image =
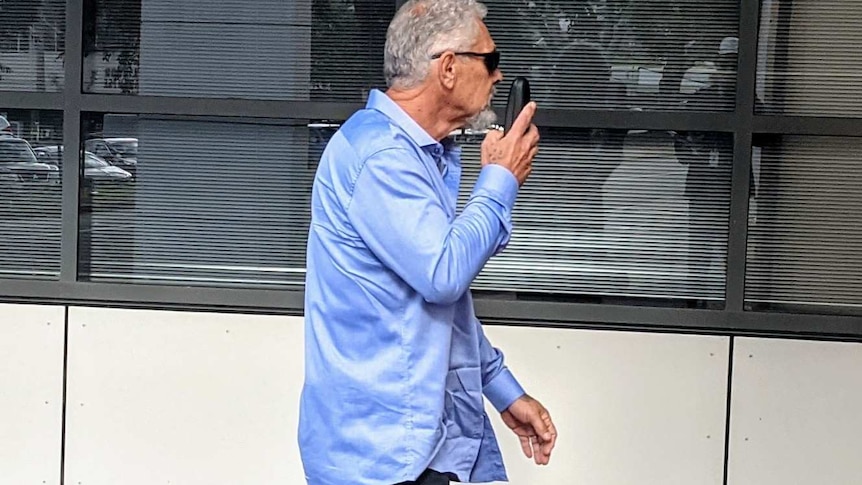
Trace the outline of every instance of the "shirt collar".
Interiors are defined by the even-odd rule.
[[[390,118],[394,124],[404,130],[411,139],[420,147],[439,146],[440,144],[435,140],[412,118],[385,93],[374,88],[370,93],[366,107],[380,112]]]

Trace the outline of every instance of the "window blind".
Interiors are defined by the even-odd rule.
[[[758,68],[758,94],[763,102],[758,107],[758,112],[794,115],[852,117],[862,116],[862,74],[858,69],[862,47],[862,4],[853,0],[765,0],[762,4]]]
[[[662,299],[695,299],[720,301],[724,299],[730,183],[730,135],[705,133],[682,134],[654,131],[544,129],[533,172],[518,196],[514,217],[515,230],[508,248],[490,261],[473,285],[477,290]],[[465,203],[478,174],[480,139],[464,138],[464,174],[460,202]]]
[[[53,92],[62,91],[64,79],[63,54],[65,47],[65,0],[1,0],[0,5],[0,91],[22,91]]]
[[[862,189],[862,139],[845,137],[782,136],[762,146],[756,167],[757,196],[751,210],[749,227],[746,299],[751,304],[852,305],[862,308]]]
[[[61,161],[56,156],[56,146],[62,142],[62,113],[49,111],[0,109],[0,262],[0,278],[58,279],[60,270],[61,212],[62,189],[61,184]]]
[[[713,110],[733,110],[738,23],[738,2],[734,0],[630,1],[555,1],[489,0],[486,22],[502,54],[502,69],[507,77],[526,76],[532,81],[535,96],[543,107],[596,109]]]
[[[91,0],[86,19],[84,82],[84,91],[162,96],[214,97],[260,99],[361,101],[370,87],[382,85],[382,57],[386,28],[394,10],[394,2],[378,0],[307,0],[293,1],[265,0],[187,1],[151,0],[143,1]]]
[[[169,117],[90,114],[90,140],[137,139],[136,172],[132,180],[112,180],[83,191],[81,223],[82,278],[93,281],[132,281],[146,283],[210,285],[214,286],[284,286],[304,282],[305,248],[310,212],[311,185],[319,156],[329,136],[327,129],[304,123],[234,119],[177,119]]]

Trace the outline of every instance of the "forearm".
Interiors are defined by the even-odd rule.
[[[501,167],[485,167],[462,214],[451,220],[439,195],[429,182],[426,175],[399,161],[400,153],[392,153],[369,161],[356,183],[353,200],[348,210],[350,220],[369,250],[427,300],[432,303],[447,304],[454,302],[464,294],[489,258],[508,242],[511,229],[511,212],[518,189],[517,182],[511,174]]]
[[[506,366],[503,353],[492,345],[484,333],[481,323],[477,318],[473,318],[473,324],[477,326],[479,341],[480,359],[482,371],[483,394],[499,412],[506,410],[516,400],[526,393],[512,373]],[[469,302],[472,308],[472,296]]]

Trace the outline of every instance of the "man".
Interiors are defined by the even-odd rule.
[[[7,120],[4,116],[0,116],[0,135],[14,135],[11,124]]]
[[[695,288],[710,280],[723,279],[729,225],[728,216],[730,200],[734,142],[732,134],[719,132],[693,132],[681,131],[674,139],[675,154],[678,162],[688,167],[684,192],[689,203],[688,224],[688,271],[690,284]],[[721,40],[714,62],[716,69],[710,76],[708,85],[690,95],[686,102],[687,109],[698,111],[733,111],[736,106],[736,87],[739,39],[729,35]],[[755,181],[752,163],[749,197],[755,197]],[[709,307],[719,305],[715,302],[699,301],[693,305]],[[763,106],[760,100],[755,98],[755,111],[760,112]]]
[[[388,92],[372,91],[366,108],[350,118],[332,138],[322,156],[313,188],[306,288],[305,382],[301,400],[299,442],[307,480],[310,485],[448,484],[449,480],[486,482],[506,479],[501,455],[482,402],[485,395],[520,439],[524,453],[538,464],[547,464],[556,439],[556,431],[546,408],[526,394],[503,363],[503,355],[489,344],[476,317],[468,287],[489,258],[507,244],[511,231],[511,213],[518,188],[528,178],[540,135],[531,122],[536,104],[528,104],[506,136],[493,129],[482,144],[481,161],[483,167],[471,197],[459,216],[455,214],[461,168],[459,150],[447,136],[460,127],[480,128],[494,121],[490,101],[495,85],[502,80],[496,48],[484,23],[485,8],[474,0],[411,0],[398,11],[388,30],[384,61]]]

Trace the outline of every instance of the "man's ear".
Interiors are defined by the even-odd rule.
[[[450,90],[454,88],[456,78],[458,69],[456,56],[451,52],[447,52],[438,57],[436,73],[439,81],[442,86]]]

